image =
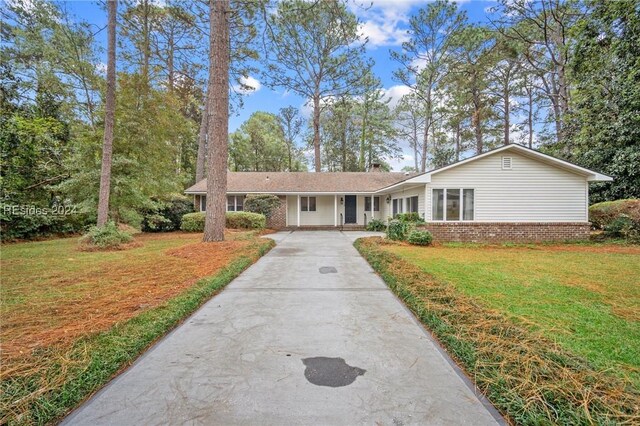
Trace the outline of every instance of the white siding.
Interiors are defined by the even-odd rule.
[[[334,225],[334,195],[327,196],[321,195],[323,196],[316,196],[316,212],[312,211],[308,212],[304,211],[300,212],[300,226],[317,226]],[[288,222],[289,226],[297,226],[297,216],[298,204],[297,196],[293,195],[294,196],[287,196],[288,212]]]
[[[397,192],[390,193],[391,200],[390,204],[387,205],[385,200],[386,216],[383,218],[391,217],[393,213],[393,199],[401,199],[403,204],[403,212],[407,212],[407,203],[406,199],[411,197],[418,196],[418,212],[422,218],[424,217],[425,211],[425,195],[424,186],[421,186]],[[386,194],[384,198],[386,199]]]
[[[475,221],[492,222],[578,222],[587,221],[587,203],[586,178],[553,166],[513,153],[498,153],[433,175],[428,185],[426,219],[431,221],[431,200],[433,188],[473,188],[475,193]],[[503,155],[512,157],[512,169],[503,171],[501,162]]]

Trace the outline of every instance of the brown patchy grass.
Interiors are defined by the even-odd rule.
[[[203,277],[212,275],[243,253],[252,240],[246,232],[227,232],[227,241],[219,243],[201,243],[201,234],[174,233],[164,234],[142,234],[136,237],[136,247],[121,251],[99,252],[82,252],[77,250],[77,239],[73,238],[16,244],[3,246],[0,265],[2,272],[2,325],[0,336],[2,343],[2,376],[20,374],[40,367],[30,361],[40,357],[41,352],[55,348],[59,352],[81,337],[106,330],[115,324],[131,318],[146,310],[157,306],[180,293]]]
[[[487,396],[513,424],[638,424],[640,420],[640,390],[634,386],[633,379],[594,365],[593,361],[579,356],[562,343],[561,336],[569,331],[561,323],[555,328],[541,328],[539,318],[528,316],[515,317],[507,308],[514,305],[524,310],[528,304],[533,312],[546,306],[545,291],[531,293],[526,298],[526,292],[540,284],[545,285],[551,299],[564,296],[552,282],[510,283],[510,275],[500,265],[515,261],[508,256],[520,257],[527,251],[545,250],[544,247],[525,248],[481,247],[442,247],[420,248],[398,244],[390,244],[374,238],[356,241],[356,246],[389,286],[428,327]],[[572,318],[562,310],[566,304],[559,300],[559,320]],[[579,299],[566,305],[580,311],[584,301]],[[590,319],[602,328],[601,317],[595,316]],[[561,257],[555,261],[560,265],[566,264],[568,259]],[[633,349],[634,337],[628,336],[628,346]],[[615,333],[620,330],[603,329],[602,334]],[[536,271],[536,262],[530,262],[531,271]],[[583,269],[593,265],[585,262]],[[552,299],[550,309],[555,305]]]

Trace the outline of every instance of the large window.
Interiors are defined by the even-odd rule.
[[[407,204],[407,208],[406,211],[409,212],[414,213],[418,213],[418,196],[414,196],[406,199]]]
[[[432,189],[432,220],[437,221],[445,220],[447,221],[474,220],[474,189],[446,188],[448,189]]]
[[[397,214],[403,213],[403,200],[404,199],[401,198],[397,199],[393,199],[392,202],[392,210],[394,218]]]
[[[433,189],[432,204],[432,220],[436,220],[436,221],[444,219],[443,213],[444,209],[444,189]]]
[[[371,210],[371,197],[365,197],[365,212],[370,212]],[[380,202],[380,197],[373,197],[374,201],[374,211],[377,212],[381,210],[379,210]]]
[[[243,211],[243,202],[244,196],[227,196],[227,211]]]
[[[306,212],[315,212],[316,210],[316,197],[309,197],[303,196],[305,197],[300,197],[301,207],[301,211]]]

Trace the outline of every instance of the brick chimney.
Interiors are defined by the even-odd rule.
[[[372,163],[370,168],[369,171],[370,172],[380,172],[382,171],[381,164],[379,163]]]

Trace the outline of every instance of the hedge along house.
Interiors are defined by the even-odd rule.
[[[588,237],[590,226],[588,219],[588,191],[590,182],[612,181],[612,178],[522,146],[511,144],[461,161],[445,167],[419,174],[389,173],[373,170],[369,172],[321,173],[293,172],[228,172],[227,207],[229,211],[243,210],[243,198],[249,194],[275,194],[282,200],[282,205],[268,223],[272,228],[360,228],[373,219],[387,220],[399,213],[416,212],[425,220],[424,228],[432,232],[437,241],[539,241],[579,239]],[[196,209],[203,210],[205,205],[206,179],[185,190],[195,196]]]

